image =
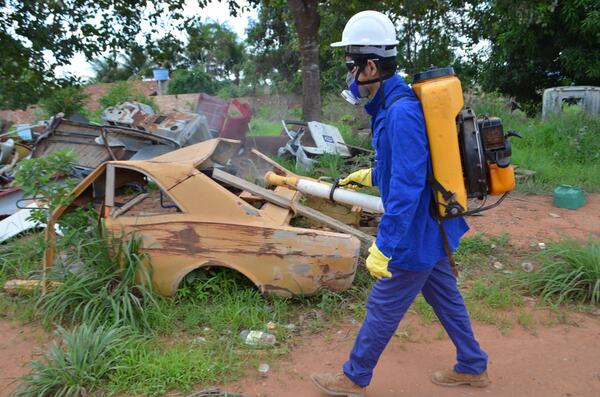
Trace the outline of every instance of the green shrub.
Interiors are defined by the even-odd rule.
[[[222,85],[212,76],[205,72],[199,67],[195,67],[190,70],[181,69],[174,72],[172,77],[169,82],[168,89],[168,93],[172,95],[176,94],[195,93],[205,93],[211,95],[215,95]]]
[[[158,109],[156,103],[150,98],[126,82],[118,82],[111,86],[111,87],[104,95],[99,98],[99,103],[103,109],[109,107],[115,106],[124,102],[130,102],[134,101],[146,104],[150,106],[154,109]]]
[[[109,241],[104,232],[91,238],[80,237],[79,242],[74,243],[70,248],[64,247],[62,252],[66,257],[63,262],[69,266],[76,264],[76,269],[61,269],[60,264],[54,263],[55,272],[51,276],[62,281],[61,285],[53,289],[39,299],[37,306],[41,313],[44,324],[59,323],[73,324],[84,323],[94,326],[106,325],[111,326],[127,326],[137,331],[150,332],[149,313],[160,313],[159,303],[152,290],[151,277],[151,268],[148,255],[140,253],[140,239],[132,235],[128,241]],[[84,235],[82,231],[73,231],[73,236]]]
[[[106,380],[108,375],[120,367],[121,354],[133,340],[126,328],[95,327],[85,324],[73,330],[69,331],[59,327],[56,333],[62,342],[53,342],[47,353],[42,353],[41,360],[35,360],[30,365],[32,369],[30,373],[20,378],[20,384],[13,393],[14,396],[66,397],[71,396],[76,397],[88,395],[102,383]]]
[[[531,293],[541,296],[543,300],[559,304],[563,302],[570,302],[594,304],[600,303],[600,241],[590,239],[587,243],[581,244],[572,240],[568,240],[558,243],[551,244],[538,255],[541,265],[538,270],[528,273],[520,273],[517,277],[520,285]]]
[[[25,194],[29,197],[35,198],[40,204],[48,209],[36,209],[31,212],[30,219],[38,222],[45,223],[50,212],[59,206],[70,203],[70,194],[76,184],[76,180],[72,178],[67,177],[70,173],[76,157],[75,152],[69,149],[64,149],[53,152],[46,156],[24,160],[20,161],[15,173],[14,184],[23,190]]]
[[[82,87],[78,86],[68,86],[66,87],[60,88],[52,92],[48,97],[41,100],[40,104],[44,111],[50,116],[52,116],[62,112],[67,117],[71,116],[74,112],[85,113],[85,108],[84,101],[90,96],[84,93]]]

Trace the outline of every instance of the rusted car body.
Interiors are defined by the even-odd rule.
[[[141,238],[143,249],[151,259],[154,284],[158,292],[164,295],[173,295],[183,278],[193,270],[204,267],[224,267],[233,269],[247,277],[263,292],[286,296],[312,294],[322,288],[337,290],[347,289],[354,279],[361,242],[355,237],[348,234],[290,226],[292,211],[266,201],[247,192],[224,185],[211,178],[211,170],[218,168],[257,184],[266,171],[272,170],[282,175],[293,175],[257,151],[241,153],[243,149],[239,141],[213,139],[168,153],[150,160],[130,161],[109,161],[99,167],[76,187],[71,205],[58,208],[52,215],[46,234],[49,244],[45,256],[45,268],[51,267],[56,257],[53,226],[67,211],[91,201],[97,206],[110,234],[127,238],[133,233]],[[300,193],[278,186],[273,192],[294,201],[300,199]],[[147,189],[131,189],[136,185],[145,185]]]

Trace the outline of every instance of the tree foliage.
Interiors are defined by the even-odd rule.
[[[102,108],[114,106],[126,102],[140,102],[148,105],[155,109],[157,108],[156,103],[149,97],[139,90],[131,86],[124,82],[117,82],[111,86],[105,94],[99,98],[99,102]]]
[[[386,13],[398,26],[399,52],[398,59],[399,69],[409,75],[431,66],[455,66],[465,84],[479,84],[486,90],[496,90],[522,101],[540,101],[542,88],[572,84],[600,85],[600,3],[596,0],[535,0],[526,2],[515,0],[391,0],[384,2],[356,0],[250,0],[244,3],[233,0],[225,0],[234,16],[244,7],[258,7],[258,19],[250,24],[246,43],[240,43],[234,32],[226,26],[196,17],[185,21],[181,13],[186,0],[79,0],[45,1],[0,0],[0,39],[3,45],[3,55],[0,59],[0,107],[22,107],[48,95],[52,90],[74,82],[71,77],[57,78],[53,74],[56,66],[67,64],[75,53],[80,52],[93,60],[98,82],[150,76],[152,67],[160,66],[175,70],[188,70],[197,67],[218,81],[242,79],[245,87],[271,81],[284,90],[299,92],[300,85],[304,84],[304,98],[317,105],[320,91],[339,90],[344,81],[343,50],[330,48],[328,44],[339,39],[346,22],[356,12],[371,9]],[[188,35],[184,41],[172,34],[156,35],[165,20]],[[141,32],[142,24],[150,26],[150,31]],[[107,58],[97,58],[108,51],[112,51]],[[197,0],[204,7],[210,0]]]
[[[79,0],[41,1],[1,0],[0,5],[0,41],[3,46],[3,53],[0,61],[0,106],[7,107],[24,106],[47,94],[48,90],[56,86],[57,80],[54,75],[54,67],[67,64],[76,53],[81,52],[90,60],[108,49],[125,48],[136,36],[140,31],[142,22],[148,21],[150,26],[161,17],[168,16],[174,20],[182,19],[180,11],[184,4],[185,0],[173,0],[157,2],[146,0],[142,1],[130,0]],[[68,79],[63,79],[59,84],[68,83]],[[51,54],[50,58],[43,55]],[[206,0],[199,3],[206,4]]]
[[[300,59],[298,38],[294,31],[292,17],[287,6],[287,0],[274,0],[269,2],[268,6],[259,7],[257,20],[251,22],[247,30],[247,37],[246,42],[250,58],[245,69],[245,77],[253,86],[268,79],[274,82],[280,87],[289,91],[298,92],[301,82],[298,71],[300,67]]]
[[[205,72],[202,67],[195,67],[190,69],[182,69],[175,71],[168,85],[168,93],[172,95],[174,94],[197,93],[202,92],[211,95],[215,95],[220,87],[219,82],[214,79],[214,77]]]
[[[203,22],[196,20],[190,23],[186,30],[188,38],[188,42],[185,48],[186,59],[188,66],[197,65],[202,65],[205,72],[221,78],[228,78],[232,73],[235,77],[236,81],[239,80],[239,75],[241,71],[241,65],[244,59],[244,46],[239,40],[235,32],[231,30],[228,26],[213,21]]]
[[[558,0],[550,1],[538,0],[525,2],[513,0],[474,1],[476,11],[473,15],[477,20],[477,29],[473,31],[473,42],[480,40],[489,40],[491,44],[489,58],[483,61],[480,70],[480,81],[486,90],[498,90],[522,101],[539,102],[544,88],[563,85],[600,85],[600,3],[596,0]]]

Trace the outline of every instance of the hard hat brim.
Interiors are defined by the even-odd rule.
[[[357,46],[383,46],[398,45],[400,41],[396,40],[394,41],[388,42],[368,43],[364,42],[366,43],[351,42],[341,41],[335,42],[330,44],[331,47],[336,47]]]
[[[343,47],[349,45],[342,41],[338,41],[340,42],[335,42],[330,44],[331,47]]]

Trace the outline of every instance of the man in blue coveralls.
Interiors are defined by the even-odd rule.
[[[411,88],[396,74],[396,34],[394,25],[385,15],[374,11],[364,11],[353,16],[346,24],[341,41],[331,45],[345,48],[349,90],[343,93],[347,100],[356,103],[362,98],[370,98],[364,107],[371,118],[373,146],[375,150],[375,164],[373,168],[356,171],[340,181],[340,185],[378,186],[385,210],[379,226],[376,242],[370,248],[366,266],[372,276],[377,278],[366,304],[367,313],[349,357],[344,364],[342,373],[318,373],[312,375],[313,383],[330,395],[361,397],[371,381],[374,369],[382,352],[395,332],[403,316],[420,291],[432,308],[456,347],[457,362],[452,369],[435,372],[431,378],[434,383],[444,386],[468,385],[482,388],[489,384],[487,373],[487,355],[480,347],[474,336],[464,301],[460,293],[445,249],[441,230],[431,211],[432,191],[427,181],[427,176],[431,169],[427,136],[421,105]],[[443,220],[450,250],[454,251],[468,227],[462,218]]]

